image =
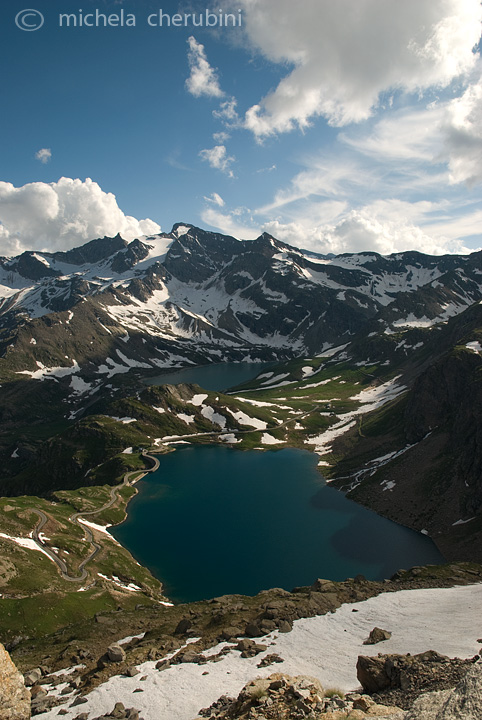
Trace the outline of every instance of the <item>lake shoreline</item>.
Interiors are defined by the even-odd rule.
[[[316,555],[316,551],[311,552],[311,542],[316,543],[321,542],[323,548],[335,542],[335,548],[330,559],[324,556],[328,568],[326,572],[314,561],[312,569],[306,568],[305,581],[315,575],[338,581],[360,574],[368,575],[369,579],[376,580],[386,579],[402,567],[406,568],[423,564],[442,564],[445,560],[432,541],[428,538],[400,524],[387,519],[364,507],[350,500],[346,499],[344,494],[338,490],[327,485],[318,467],[312,465],[316,460],[316,455],[308,450],[300,451],[298,448],[284,448],[274,453],[266,453],[253,450],[247,464],[251,468],[258,465],[260,457],[271,458],[262,462],[262,466],[267,467],[273,463],[280,465],[280,460],[274,460],[273,456],[283,455],[281,466],[286,462],[286,452],[291,453],[294,459],[293,466],[298,465],[301,451],[306,456],[305,462],[307,467],[311,466],[311,479],[308,483],[308,493],[306,487],[301,491],[298,484],[295,492],[290,495],[290,508],[283,507],[279,508],[284,515],[284,519],[281,525],[271,520],[272,532],[281,533],[283,522],[288,526],[293,523],[293,512],[296,507],[296,521],[303,525],[300,514],[307,510],[312,524],[314,517],[315,523],[320,522],[319,508],[313,516],[313,508],[308,506],[311,496],[318,499],[312,502],[327,502],[330,506],[323,516],[323,522],[325,526],[333,521],[333,517],[338,517],[344,513],[345,525],[341,527],[334,527],[334,539],[330,537],[321,529],[317,536],[316,529],[311,528],[309,537],[304,542],[303,553]],[[147,558],[145,548],[139,546],[135,538],[139,534],[134,531],[134,538],[125,536],[126,529],[138,512],[137,505],[144,502],[144,498],[139,502],[139,493],[155,493],[159,488],[161,492],[173,492],[168,480],[156,484],[150,474],[142,479],[146,485],[143,489],[136,487],[136,495],[131,498],[126,506],[126,519],[114,527],[118,530],[112,534],[132,556],[162,583],[167,596],[177,602],[187,602],[204,599],[218,595],[235,593],[252,594],[271,586],[285,586],[287,590],[294,586],[304,584],[303,579],[288,572],[288,579],[282,582],[267,569],[258,573],[258,585],[250,587],[245,574],[249,572],[249,567],[243,571],[237,570],[236,584],[233,577],[229,578],[229,571],[226,571],[227,578],[227,587],[222,587],[216,579],[213,589],[199,590],[202,594],[194,597],[177,594],[173,589],[177,581],[173,582],[171,562],[167,558],[158,565],[153,553],[152,547],[164,548],[169,537],[176,539],[176,527],[163,517],[165,510],[165,502],[170,503],[169,499],[161,501],[156,514],[156,523],[165,523],[169,526],[161,536],[161,539],[152,537],[148,542],[150,546],[147,550]],[[198,523],[197,514],[199,509],[206,500],[205,495],[208,488],[206,484],[210,482],[204,474],[199,481],[204,489],[200,494],[195,482],[191,487],[188,494],[178,500],[183,513],[181,525],[185,535],[191,524]],[[180,453],[166,453],[166,460],[170,457],[184,455],[179,461],[189,473],[189,464],[186,465],[186,454],[192,453],[198,458],[196,472],[200,472],[199,459],[203,453],[222,466],[227,453],[237,449],[210,443],[209,445],[195,446],[183,446]],[[345,536],[347,532],[355,538],[357,532],[356,523],[361,523],[367,537],[382,532],[374,529],[377,525],[384,530],[379,539],[370,550],[368,539],[365,543],[365,552],[373,555],[365,555],[361,562],[354,557],[359,550],[353,550],[353,544],[347,543]],[[183,541],[181,550],[176,552],[177,561],[180,566],[189,565],[184,556],[190,557],[193,553],[193,548],[196,544],[193,539]],[[379,548],[381,537],[390,532],[390,528],[397,541],[394,546],[393,553],[383,553]],[[232,523],[235,519],[241,529],[245,520],[236,508],[236,503],[239,499],[233,504],[232,498],[227,497],[226,502]],[[399,543],[401,537],[407,543],[418,549],[411,560],[407,562],[407,557],[400,555]],[[239,549],[233,541],[233,548],[231,553],[221,553],[221,560],[227,566],[233,563],[242,563],[242,559],[233,559]],[[165,467],[164,472],[167,478],[171,476],[176,477],[175,486],[179,489],[179,482],[175,472],[173,476],[171,465],[175,467],[180,463],[169,461],[169,468]],[[299,538],[293,546],[289,545],[285,548],[285,552],[297,555],[300,551]],[[343,557],[347,563],[346,572],[340,572],[340,567],[333,565],[335,556],[341,563]],[[262,501],[264,508],[268,506],[270,489],[265,487]],[[143,532],[141,538],[145,538],[149,521],[145,516],[146,508],[142,520]],[[240,497],[247,502],[253,487],[241,491]],[[248,456],[248,450],[238,456],[237,460],[233,460],[235,466],[246,465],[245,461],[239,462],[242,456]],[[249,473],[244,478],[238,475],[238,485],[250,484]],[[180,575],[192,577],[197,571],[195,567],[189,570],[184,569]],[[204,551],[206,555],[217,552],[216,547],[208,544],[209,549]],[[236,470],[227,468],[226,476],[233,482],[233,474]],[[194,512],[185,498],[192,502],[192,494],[197,504]],[[210,521],[203,510],[203,525],[210,525]],[[148,495],[147,508],[155,501],[155,497]],[[227,488],[221,484],[215,492],[223,493]],[[275,542],[271,549],[272,554],[280,551]],[[199,582],[202,588],[205,581],[202,572]],[[378,571],[374,571],[373,567],[377,562],[380,567]],[[284,480],[288,492],[293,489]],[[430,552],[426,544],[426,553],[423,545],[430,542]],[[220,516],[224,517],[226,511],[224,507]],[[360,546],[360,539],[357,538],[356,546]],[[262,528],[261,535],[269,531]],[[279,501],[279,484],[278,487],[278,498],[275,503]],[[304,510],[299,506],[304,502]],[[202,556],[198,560],[202,564],[203,560]],[[197,583],[193,581],[192,585],[197,587]],[[180,483],[184,482],[184,478],[180,478]],[[345,505],[348,509],[340,510]],[[316,474],[316,482],[312,481]],[[223,535],[223,542],[227,541]],[[195,534],[202,531],[198,529]],[[224,459],[219,453],[224,454]],[[241,577],[243,582],[238,582]],[[202,472],[208,472],[205,468]],[[214,502],[211,498],[208,502]],[[167,512],[173,512],[172,508]]]

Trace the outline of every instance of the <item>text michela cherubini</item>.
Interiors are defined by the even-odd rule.
[[[174,27],[242,27],[242,11],[240,10],[236,13],[225,13],[221,10],[214,12],[208,9],[195,13],[180,13],[170,14],[160,9],[144,18],[149,27],[167,28]],[[59,26],[67,28],[135,27],[139,24],[137,16],[133,13],[127,13],[122,9],[116,13],[104,13],[97,9],[92,12],[85,12],[81,9],[75,13],[63,13],[59,15]]]

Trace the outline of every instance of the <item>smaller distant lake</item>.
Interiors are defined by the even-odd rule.
[[[154,385],[188,383],[196,383],[206,390],[215,391],[222,391],[249,381],[254,378],[265,369],[271,367],[276,363],[270,362],[257,363],[243,362],[229,362],[198,366],[194,366],[168,371],[144,381],[149,385]]]
[[[318,577],[340,580],[362,573],[369,579],[386,579],[400,568],[443,562],[443,558],[429,538],[392,522],[349,500],[337,490],[326,485],[317,469],[318,457],[310,452],[293,449],[266,452],[244,451],[218,446],[193,446],[183,448],[160,458],[160,468],[137,483],[139,492],[128,505],[128,517],[124,523],[111,529],[113,535],[164,584],[164,592],[175,601],[188,602],[230,593],[253,594],[270,587],[282,587],[289,590],[296,586],[310,584]]]

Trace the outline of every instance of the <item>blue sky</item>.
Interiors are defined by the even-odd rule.
[[[9,0],[0,7],[1,98],[3,107],[0,126],[0,253],[13,254],[26,249],[66,249],[97,236],[121,232],[127,239],[163,230],[180,220],[248,239],[265,230],[291,244],[323,252],[375,251],[387,253],[414,248],[428,253],[465,252],[482,246],[482,88],[480,50],[481,4],[473,0],[313,0],[225,0],[220,4],[185,0]],[[194,27],[192,20],[205,21],[206,8],[243,18],[241,27]],[[80,17],[97,12],[111,17],[113,26],[80,27]],[[181,27],[156,27],[160,7],[166,16],[181,13]],[[74,13],[78,27],[62,27],[60,14]],[[121,9],[125,20],[135,18],[135,26],[115,27]],[[29,30],[39,20],[41,12],[44,22],[38,30]]]

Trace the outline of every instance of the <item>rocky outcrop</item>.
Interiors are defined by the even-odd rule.
[[[397,705],[407,710],[416,698],[422,693],[445,690],[454,687],[467,674],[479,657],[466,660],[456,658],[452,659],[433,651],[428,651],[417,655],[380,654],[376,657],[359,656],[357,664],[357,676],[365,692],[369,693],[379,702]]]
[[[294,677],[282,674],[274,674],[266,678],[259,678],[248,683],[242,690],[236,699],[223,696],[211,706],[200,711],[198,720],[205,718],[212,720],[226,720],[230,719],[245,720],[256,718],[268,720],[298,720],[317,717],[321,720],[342,720],[346,718],[357,720],[373,717],[395,720],[403,720],[403,713],[400,708],[383,706],[374,702],[371,698],[354,693],[344,696],[330,692],[328,697],[318,679],[307,676],[298,676]]]
[[[482,716],[482,665],[479,661],[469,671],[454,689],[424,694],[416,701],[403,720],[479,720]]]
[[[25,686],[23,678],[12,661],[9,654],[1,643],[0,646],[0,716],[1,720],[28,720],[31,716],[30,710],[31,700],[30,693]]]

